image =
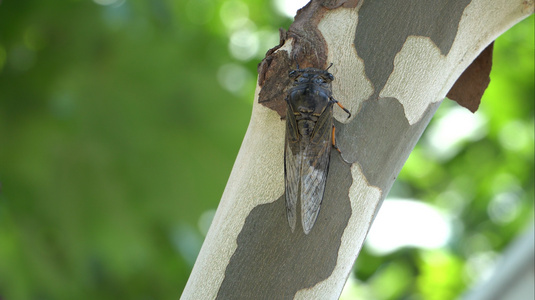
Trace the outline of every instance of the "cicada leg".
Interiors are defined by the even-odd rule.
[[[346,118],[350,118],[351,116],[351,115],[350,111],[343,106],[340,102],[332,98],[331,97],[331,101],[335,103],[348,114],[348,117]]]
[[[341,155],[341,150],[337,147],[336,142],[335,133],[336,129],[334,125],[332,127],[332,145],[334,149],[336,149]]]

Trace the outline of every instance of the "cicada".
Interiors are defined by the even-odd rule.
[[[287,106],[284,162],[285,166],[285,177],[286,207],[288,221],[293,233],[295,229],[297,218],[297,204],[300,199],[300,207],[302,227],[305,234],[310,232],[318,216],[323,198],[328,174],[331,148],[337,149],[335,141],[335,129],[333,121],[333,105],[337,104],[351,117],[351,113],[332,97],[332,87],[331,83],[335,77],[326,69],[309,68],[301,69],[297,65],[297,69],[290,71],[289,76],[293,83],[286,98]]]

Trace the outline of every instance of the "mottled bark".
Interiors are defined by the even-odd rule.
[[[287,32],[281,31],[281,44],[269,52],[259,67],[259,82],[250,124],[217,212],[181,299],[337,299],[340,294],[378,209],[404,163],[438,106],[464,71],[496,37],[533,12],[533,1],[509,0],[441,0],[433,1],[419,0],[407,2],[391,0],[331,1],[313,1],[299,12],[294,23]],[[285,113],[284,97],[289,86],[288,71],[295,68],[297,62],[300,67],[324,68],[333,62],[329,72],[334,73],[333,96],[352,112],[352,117],[348,119],[343,111],[335,107],[336,138],[343,157],[336,151],[331,151],[331,161],[325,194],[317,221],[309,234],[305,235],[299,226],[293,234],[285,218],[283,160],[285,121],[280,119]],[[480,97],[481,91],[467,96],[465,90],[474,86],[464,81],[457,85],[454,94],[471,97]],[[488,71],[475,72],[472,78],[488,76]]]

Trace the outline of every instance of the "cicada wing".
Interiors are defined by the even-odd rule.
[[[293,233],[295,229],[297,214],[297,204],[299,189],[301,166],[301,159],[299,137],[296,120],[294,114],[289,107],[287,111],[286,124],[285,151],[284,159],[285,173],[285,191],[287,218]]]
[[[301,167],[301,214],[303,230],[305,234],[309,233],[317,219],[324,194],[329,166],[330,158],[330,153],[332,146],[331,142],[333,121],[332,118],[332,106],[328,106],[319,118],[312,135],[310,142],[305,149],[303,160]]]

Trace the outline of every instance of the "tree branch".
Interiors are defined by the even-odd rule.
[[[400,2],[392,0],[360,1],[312,1],[298,13],[294,24],[281,38],[281,45],[270,53],[259,69],[260,79],[250,124],[216,214],[181,299],[336,299],[340,294],[377,211],[405,161],[440,103],[464,70],[496,37],[533,12],[533,1],[511,0],[458,0]],[[344,158],[336,151],[331,151],[331,161],[325,194],[319,216],[310,234],[305,235],[299,225],[292,234],[285,216],[283,158],[285,121],[280,118],[285,109],[284,99],[289,82],[287,72],[294,68],[296,61],[303,67],[325,68],[330,62],[335,65],[328,71],[334,73],[333,96],[352,112],[352,117],[347,120],[344,111],[335,108],[337,142]]]

